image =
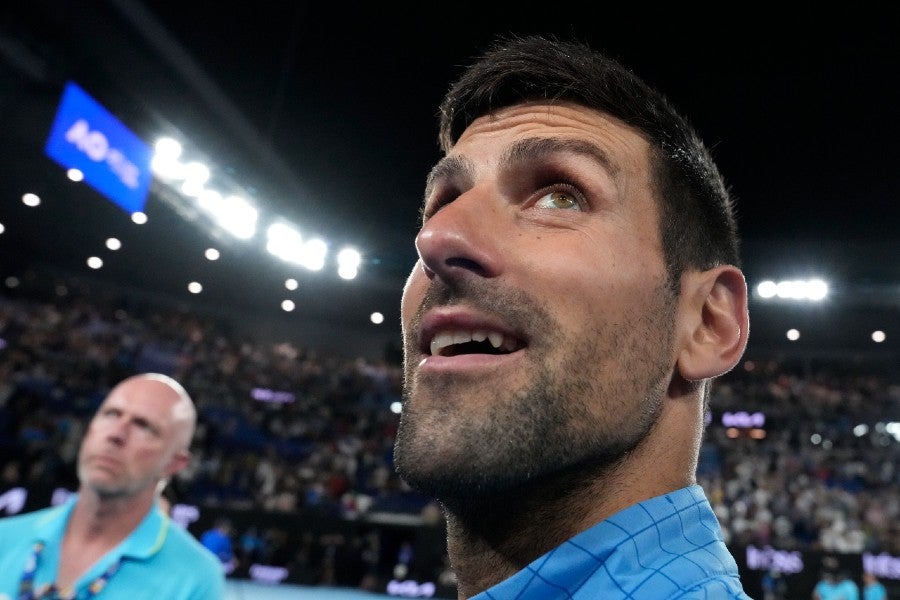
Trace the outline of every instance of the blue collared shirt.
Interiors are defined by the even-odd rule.
[[[225,595],[225,576],[219,560],[207,550],[188,532],[173,523],[157,508],[153,508],[133,532],[115,548],[98,560],[75,584],[76,599],[89,597],[88,587],[117,562],[121,561],[119,569],[111,576],[105,589],[98,594],[98,598],[127,598],[131,600],[222,600]],[[59,565],[61,541],[77,496],[73,496],[60,506],[0,519],[0,600],[17,599],[21,580],[36,543],[41,542],[46,546],[40,554],[34,577],[34,589],[54,583]]]
[[[572,538],[534,561],[516,574],[476,596],[471,600],[610,600],[627,598],[633,600],[719,600],[750,600],[743,590],[736,563],[723,541],[719,524],[701,487],[694,485],[647,500],[623,510]]]

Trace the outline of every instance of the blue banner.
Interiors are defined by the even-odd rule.
[[[85,182],[119,206],[128,213],[143,211],[152,179],[151,168],[152,150],[122,123],[76,84],[69,81],[66,85],[45,149],[46,154],[65,168],[75,168],[83,173]]]

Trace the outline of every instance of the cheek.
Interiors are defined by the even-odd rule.
[[[428,278],[423,271],[421,263],[417,262],[406,282],[403,291],[401,301],[401,317],[403,326],[407,326],[417,311],[425,294],[429,284]]]
[[[565,308],[577,318],[587,313],[606,312],[618,306],[632,306],[640,303],[642,298],[651,290],[657,289],[660,282],[664,280],[664,271],[661,261],[648,260],[644,253],[637,249],[630,255],[625,251],[599,251],[594,247],[578,252],[564,254],[549,252],[533,256],[532,265],[522,270],[529,275],[521,283],[548,299],[550,307]]]

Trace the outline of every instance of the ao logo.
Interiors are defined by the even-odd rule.
[[[84,119],[77,119],[66,132],[65,139],[74,145],[91,159],[96,162],[106,162],[109,167],[128,188],[135,189],[139,186],[139,180],[140,170],[134,163],[128,160],[120,150],[110,147],[107,137],[102,132],[95,130],[91,131],[89,123]]]

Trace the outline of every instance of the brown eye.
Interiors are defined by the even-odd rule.
[[[543,196],[535,203],[535,207],[549,209],[575,209],[580,210],[580,205],[577,199],[570,193],[563,191],[553,191]]]

